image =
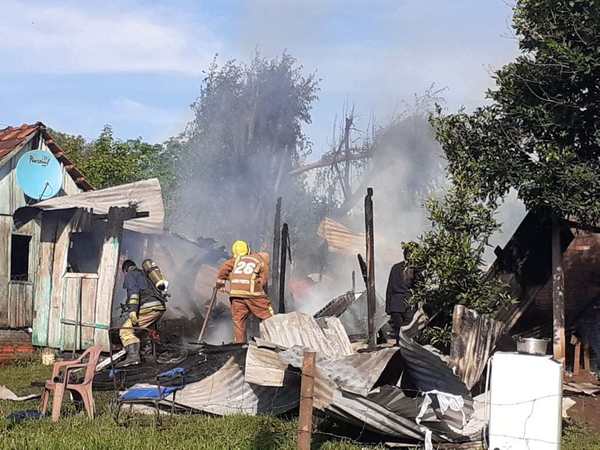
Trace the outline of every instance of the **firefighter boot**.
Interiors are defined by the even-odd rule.
[[[134,343],[129,345],[125,347],[126,353],[126,359],[116,365],[117,368],[122,368],[135,365],[139,365],[141,361],[139,352],[140,350],[140,342]]]

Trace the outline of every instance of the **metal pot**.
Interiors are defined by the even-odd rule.
[[[547,354],[548,345],[551,339],[543,338],[545,339],[516,337],[517,352],[526,354],[539,355],[543,355]]]

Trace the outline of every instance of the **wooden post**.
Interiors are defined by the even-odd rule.
[[[562,256],[560,238],[560,220],[556,215],[552,215],[552,276],[553,320],[553,357],[564,365],[565,359],[565,315],[564,292],[564,273],[562,265]]]
[[[285,313],[285,297],[286,275],[286,266],[288,253],[289,249],[288,247],[289,241],[288,224],[284,223],[282,227],[281,236],[280,270],[279,281],[279,308],[278,313],[282,314]]]
[[[273,241],[273,247],[271,261],[272,261],[271,274],[271,285],[268,292],[272,293],[272,298],[279,294],[279,266],[280,258],[281,236],[281,213],[282,199],[280,196],[277,200],[274,220]]]
[[[375,278],[374,255],[374,237],[373,214],[373,203],[372,199],[373,193],[373,188],[367,188],[367,194],[365,197],[365,207],[366,247],[367,282],[367,290],[368,326],[368,348],[373,349],[376,345],[376,337],[374,319],[376,308]]]
[[[94,343],[102,346],[103,351],[108,351],[109,344],[109,338],[108,329],[111,325],[111,317],[113,301],[115,294],[115,289],[116,279],[119,268],[119,259],[124,221],[135,217],[136,213],[136,207],[109,207],[108,216],[104,240],[98,273],[98,280],[95,309],[95,323],[103,325],[103,328],[96,328],[95,331]]]
[[[207,327],[217,296],[218,289],[214,286],[211,296],[202,327],[198,339],[199,343],[203,342]]]
[[[299,413],[298,428],[298,450],[310,450],[311,445],[312,425],[313,402],[316,353],[311,351],[305,351],[303,359]]]
[[[581,343],[582,342],[578,341],[574,348],[574,356],[573,371],[573,375],[575,376],[579,375],[581,368]]]

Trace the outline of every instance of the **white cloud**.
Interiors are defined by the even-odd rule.
[[[80,2],[76,5],[50,5],[44,2],[4,0],[1,13],[6,19],[0,21],[0,58],[4,72],[55,73],[75,73],[172,72],[184,74],[197,75],[205,68],[215,53],[221,50],[221,44],[206,27],[190,24],[162,14],[159,10],[132,8],[127,10],[105,7],[99,8],[95,2]]]
[[[142,137],[151,142],[162,142],[172,136],[175,136],[183,130],[187,122],[192,118],[192,114],[190,110],[182,111],[173,110],[159,107],[140,102],[129,98],[118,98],[110,101],[109,114],[110,119],[116,123],[124,123],[128,121],[141,122],[145,124],[148,128],[155,131],[147,136]]]

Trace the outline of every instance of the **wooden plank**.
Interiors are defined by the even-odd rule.
[[[5,215],[11,215],[12,211],[10,207],[11,205],[11,188],[12,184],[11,175],[11,170],[10,163],[0,167],[0,214]]]
[[[87,276],[81,279],[81,318],[82,322],[90,324],[95,323],[95,307],[97,291],[98,279],[97,277],[87,277]],[[87,326],[82,328],[82,337],[81,341],[84,348],[87,348],[94,345],[94,339],[95,329]]]
[[[61,319],[62,342],[61,349],[67,351],[80,349],[79,340],[79,325],[67,324],[62,321],[65,320],[76,323],[80,323],[80,316],[79,312],[81,289],[81,283],[82,281],[80,277],[64,278],[63,285],[64,292],[63,299],[63,303]]]
[[[35,287],[37,271],[37,267],[39,263],[40,236],[41,230],[41,225],[40,221],[37,217],[36,219],[29,222],[31,225],[30,231],[31,238],[29,246],[28,273],[28,280],[33,283],[35,292]],[[32,316],[33,310],[33,298],[30,310]]]
[[[52,278],[55,242],[59,220],[57,214],[47,213],[42,216],[40,235],[40,242],[38,252],[39,257],[35,273],[34,300],[32,343],[38,346],[48,346],[48,328],[50,315],[52,284]]]
[[[0,216],[0,327],[9,327],[9,321],[8,313],[9,309],[9,290],[10,268],[10,248],[11,242],[12,220],[12,216]]]
[[[574,356],[573,371],[573,375],[575,376],[579,375],[579,374],[581,370],[581,343],[582,342],[578,341],[574,348]]]
[[[128,208],[110,207],[108,215],[108,220],[99,268],[99,275],[95,309],[96,323],[102,326],[110,326],[112,313],[112,303],[119,262],[120,244],[123,228],[123,222],[135,213],[135,208]],[[97,328],[95,331],[95,336],[94,340],[95,344],[100,345],[104,351],[108,351],[109,347],[109,342],[108,331],[103,329]]]
[[[29,282],[13,282],[9,282],[9,304],[8,308],[9,326],[11,328],[22,328],[31,326],[31,306],[33,302],[33,283]]]
[[[69,234],[71,230],[71,220],[72,216],[61,216],[57,227],[56,240],[54,248],[54,256],[52,268],[51,297],[48,321],[48,347],[60,348],[61,344],[61,330],[62,326],[60,322],[61,318],[62,298],[64,290],[63,282],[67,267],[67,257],[70,238]]]
[[[298,450],[311,450],[312,423],[314,394],[314,380],[316,372],[316,352],[306,351],[304,353],[303,362],[301,384],[301,389],[298,426]]]

